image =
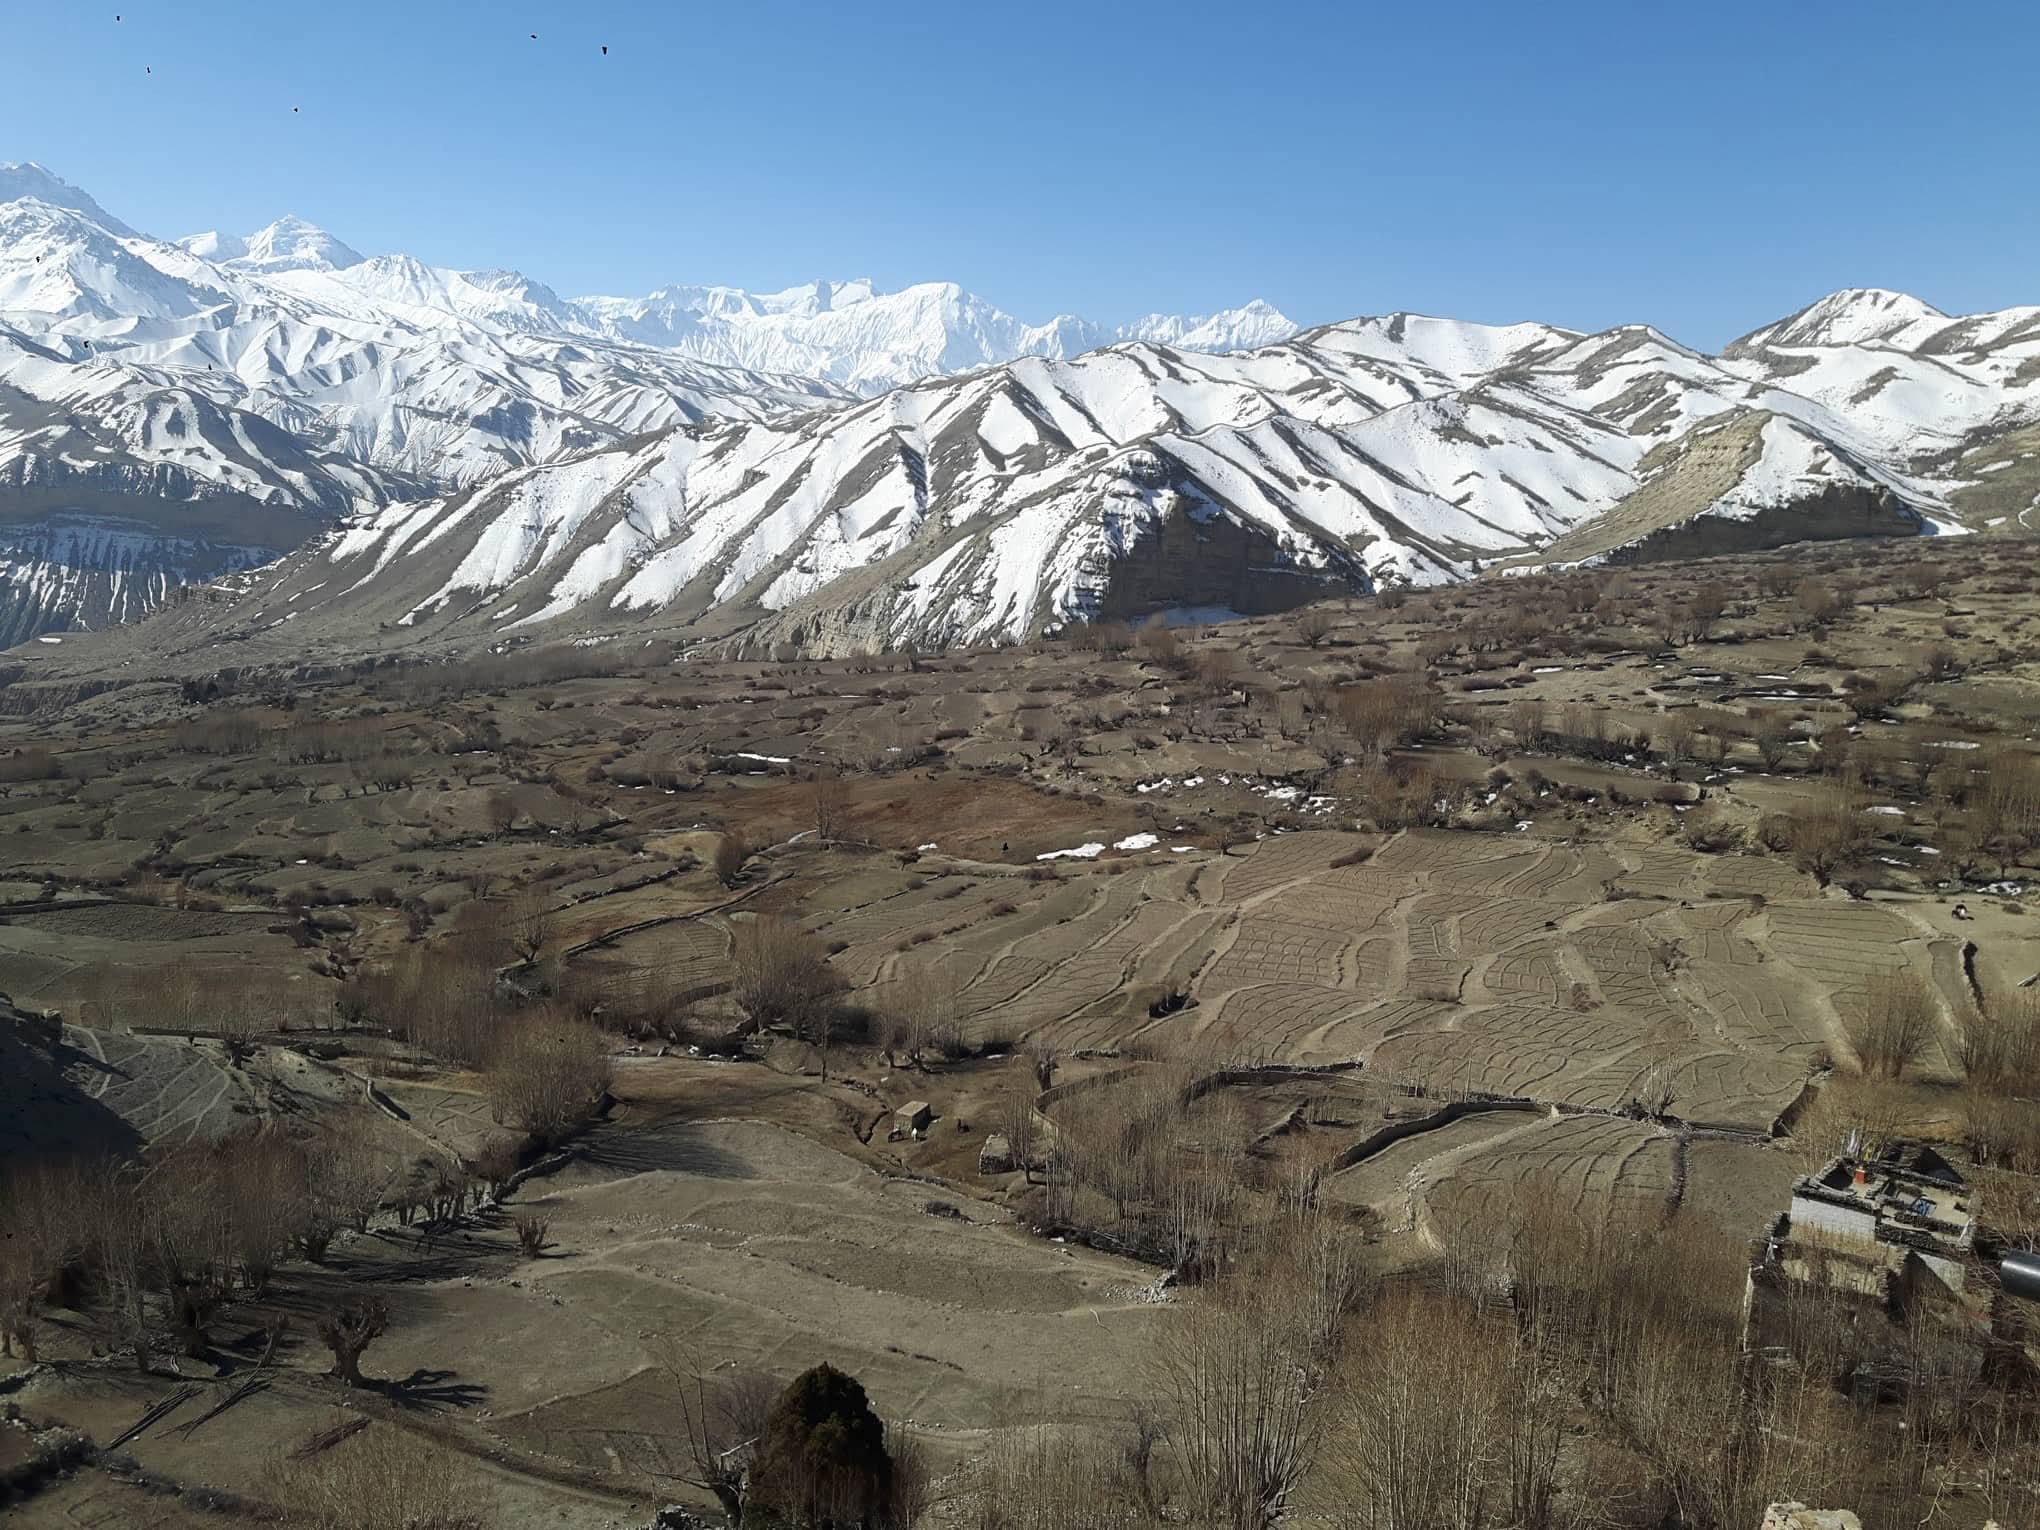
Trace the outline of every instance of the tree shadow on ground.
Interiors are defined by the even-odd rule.
[[[371,1386],[398,1407],[413,1411],[437,1411],[474,1408],[486,1399],[488,1389],[481,1384],[459,1382],[453,1379],[458,1373],[450,1369],[435,1369],[419,1367],[403,1378],[370,1382]]]
[[[681,1172],[714,1179],[747,1180],[759,1177],[745,1160],[711,1143],[695,1123],[668,1122],[642,1126],[604,1125],[592,1130],[581,1142],[579,1156],[585,1165],[620,1176],[658,1171]]]

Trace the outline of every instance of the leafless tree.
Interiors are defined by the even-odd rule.
[[[733,971],[735,996],[755,1025],[786,1023],[796,1036],[813,1044],[820,1053],[823,1076],[827,1076],[828,1052],[838,996],[844,989],[843,979],[828,963],[827,954],[811,932],[778,915],[760,915],[733,925]]]
[[[811,785],[810,798],[816,837],[825,844],[832,843],[838,838],[847,818],[849,803],[848,788],[841,776],[831,771],[817,773]]]
[[[334,1356],[330,1373],[354,1388],[367,1385],[359,1367],[361,1357],[374,1340],[387,1332],[389,1321],[388,1304],[378,1295],[363,1295],[320,1317],[317,1323],[318,1335]]]
[[[510,1024],[488,1076],[489,1095],[498,1121],[514,1125],[548,1146],[563,1140],[595,1114],[608,1090],[613,1075],[608,1042],[598,1030],[561,1012],[526,1015]]]
[[[1861,856],[1872,840],[1861,800],[1855,793],[1839,790],[1830,792],[1811,809],[1791,819],[1790,837],[1794,864],[1825,886],[1837,873]]]
[[[1324,1369],[1323,1351],[1295,1303],[1293,1285],[1265,1274],[1257,1279],[1235,1277],[1203,1290],[1176,1315],[1154,1354],[1154,1388],[1167,1422],[1166,1447],[1173,1457],[1193,1522],[1236,1530],[1266,1530],[1290,1508],[1316,1456],[1326,1414],[1318,1404]]]
[[[675,1389],[682,1453],[681,1480],[714,1497],[734,1526],[744,1523],[751,1468],[781,1387],[764,1372],[706,1370],[680,1346],[671,1343],[661,1350],[661,1368]]]
[[[1482,1333],[1456,1304],[1420,1293],[1387,1296],[1366,1317],[1367,1341],[1341,1373],[1321,1476],[1315,1485],[1328,1521],[1351,1530],[1479,1530],[1496,1523],[1505,1455],[1507,1373],[1496,1338]]]
[[[1915,974],[1903,969],[1870,977],[1851,1036],[1867,1074],[1897,1079],[1920,1060],[1932,1045],[1938,1018],[1938,1007],[1930,989]]]
[[[552,915],[546,895],[541,888],[531,887],[522,891],[512,903],[508,919],[510,943],[520,962],[527,966],[533,965],[544,950],[550,938]]]
[[[907,958],[882,992],[884,1045],[894,1059],[909,1066],[920,1066],[927,1048],[944,1050],[962,1045],[962,991],[948,965],[941,960]]]
[[[1295,626],[1296,637],[1310,648],[1314,649],[1322,645],[1332,632],[1334,624],[1332,615],[1326,607],[1319,605],[1305,607],[1297,616]]]

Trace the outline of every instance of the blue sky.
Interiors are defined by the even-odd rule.
[[[1493,321],[1535,318],[1585,328],[1642,319],[1708,347],[1841,286],[1899,286],[1953,312],[2040,301],[2040,123],[2031,76],[2040,9],[2027,4],[1794,0],[1230,5],[1132,0],[1026,4],[583,3],[344,0],[0,0],[0,159],[38,159],[141,228],[168,237],[214,226],[242,233],[293,210],[370,253],[401,249],[442,265],[518,267],[570,296],[709,280],[765,289],[823,276],[957,280],[1031,321],[1065,310],[1115,322],[1149,311],[1201,311],[1262,295],[1305,323],[1403,309]]]

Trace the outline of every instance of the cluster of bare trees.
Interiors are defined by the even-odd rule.
[[[1103,1089],[1069,1096],[1057,1110],[1055,1129],[1044,1154],[1044,1213],[1049,1224],[1073,1228],[1189,1273],[1222,1265],[1236,1229],[1235,1215],[1256,1166],[1250,1161],[1252,1130],[1238,1101],[1222,1090],[1191,1100],[1188,1071],[1158,1064]]]
[[[1965,1110],[1970,1150],[1980,1163],[2028,1174],[2040,1173],[2040,1108],[2030,1097],[2040,1073],[2040,990],[2017,989],[1993,996],[1970,1013],[1962,1029],[1958,1054],[1966,1079]]]
[[[895,975],[879,990],[880,1044],[893,1063],[919,1067],[930,1053],[954,1058],[965,1052],[963,987],[952,965],[939,957],[903,958]]]
[[[1336,712],[1343,729],[1363,762],[1388,749],[1399,747],[1423,737],[1435,727],[1439,700],[1436,690],[1424,675],[1406,672],[1386,676],[1346,687],[1337,694]]]
[[[339,1228],[364,1228],[396,1176],[397,1168],[368,1131],[349,1122],[315,1138],[295,1139],[273,1129],[254,1129],[217,1142],[191,1142],[162,1148],[137,1162],[29,1163],[10,1168],[0,1183],[0,1214],[8,1233],[0,1243],[0,1322],[10,1347],[21,1345],[33,1358],[38,1312],[55,1295],[77,1304],[96,1299],[110,1313],[118,1343],[146,1370],[165,1331],[188,1356],[209,1354],[216,1318],[232,1301],[261,1298],[279,1266],[290,1258],[321,1260]]]
[[[1238,1187],[1207,1208],[1189,1209],[1199,1170],[1245,1150],[1158,1074],[1087,1111],[1082,1093],[1061,1102],[1049,1162],[1051,1204],[1138,1236],[1167,1223],[1173,1195],[1199,1227],[1241,1230],[1157,1332],[1146,1400],[1118,1427],[1028,1431],[980,1461],[963,1496],[964,1522],[984,1530],[1151,1527],[1173,1522],[1263,1530],[1289,1516],[1359,1530],[1582,1530],[1587,1526],[1743,1530],[1777,1499],[1854,1503],[1882,1523],[1926,1523],[1949,1482],[1981,1483],[2002,1522],[2025,1522],[2040,1504],[2040,1412],[2022,1391],[1992,1385],[1972,1339],[1922,1313],[1897,1324],[1838,1284],[1814,1281],[1782,1301],[1756,1353],[1746,1344],[1746,1245],[1690,1213],[1668,1220],[1652,1205],[1575,1215],[1559,1186],[1522,1185],[1501,1216],[1447,1227],[1443,1263],[1425,1279],[1363,1280],[1353,1230],[1300,1195],[1249,1216]],[[1979,1043],[1997,1067],[2012,1067],[2031,1030]]]

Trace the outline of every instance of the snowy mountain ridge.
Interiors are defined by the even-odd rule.
[[[1274,610],[1318,591],[1459,579],[1499,566],[1687,553],[1824,536],[2030,526],[2040,501],[2040,308],[1953,318],[1906,294],[1859,288],[1833,294],[1708,356],[1641,324],[1588,334],[1542,324],[1484,325],[1398,313],[1301,331],[1262,303],[1202,319],[1152,317],[1108,334],[1068,316],[1030,327],[951,283],[881,293],[868,281],[813,283],[775,293],[675,286],[645,299],[568,299],[517,271],[448,271],[400,254],[367,258],[303,220],[169,244],[137,234],[39,166],[0,168],[0,320],[0,639],[136,615],[177,582],[255,565],[315,539],[273,570],[248,578],[225,618],[242,637],[294,623],[294,637],[465,642],[544,630],[595,639],[649,626],[705,641],[818,649],[1010,639],[1076,620],[1182,605]]]
[[[1840,293],[1762,333],[1713,358],[1637,324],[1591,335],[1535,323],[1493,327],[1401,313],[1331,325],[1246,353],[1202,354],[1133,341],[1068,359],[1030,357],[804,416],[704,423],[507,477],[476,492],[389,507],[288,560],[232,603],[215,631],[253,640],[302,617],[294,633],[388,631],[398,643],[503,641],[541,635],[587,642],[647,631],[750,654],[1014,640],[1073,622],[1186,607],[1273,611],[1328,591],[1442,583],[1499,568],[1708,553],[1824,537],[1961,532],[1991,523],[1966,507],[1978,484],[2009,484],[2028,514],[2040,512],[2040,463],[2007,442],[2040,419],[2040,331],[2021,310],[1964,318],[1900,311],[1883,293]],[[1825,332],[1874,338],[1825,344]]]

